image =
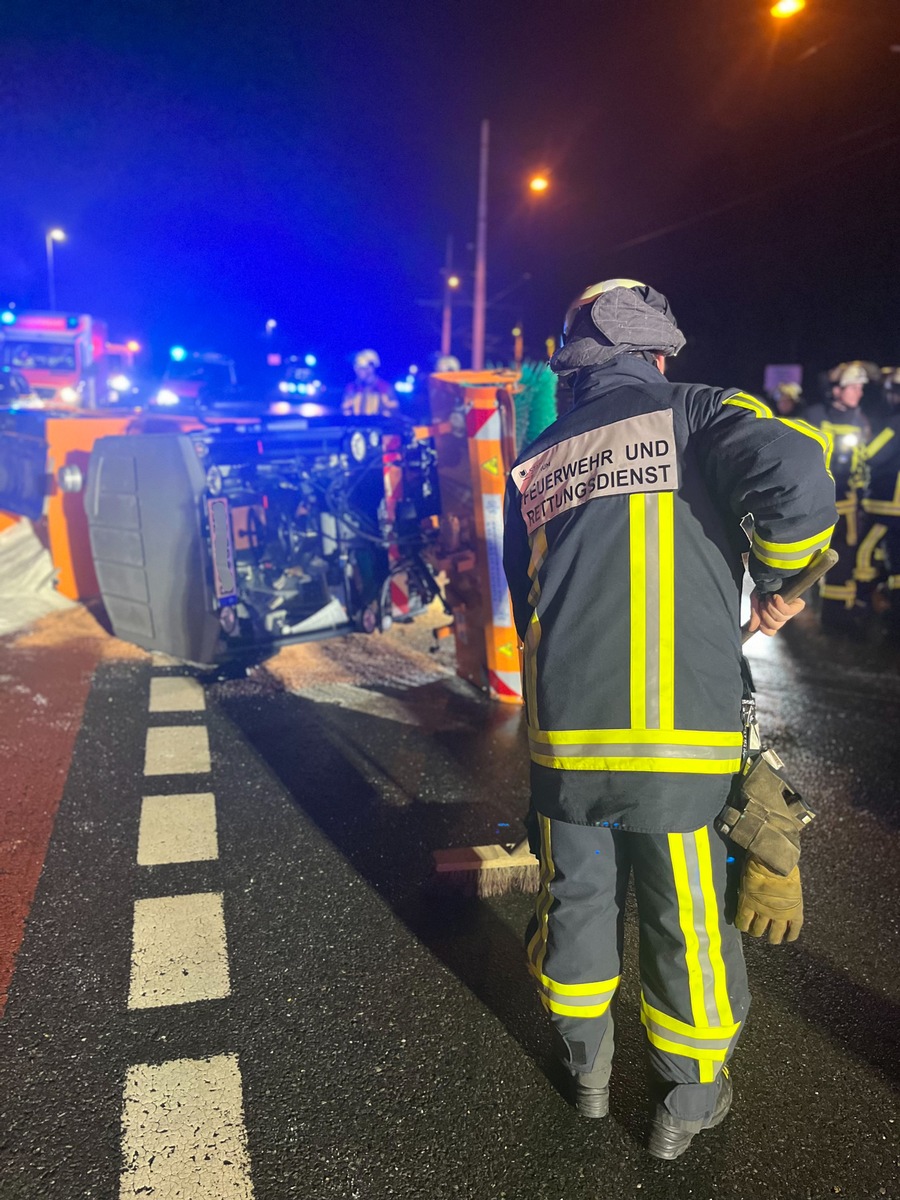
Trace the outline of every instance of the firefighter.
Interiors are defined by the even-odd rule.
[[[773,406],[778,416],[783,417],[798,417],[802,414],[803,404],[802,391],[799,383],[783,382],[777,385],[772,395]]]
[[[344,416],[392,416],[397,414],[399,406],[394,390],[389,383],[379,377],[377,372],[381,364],[379,355],[373,349],[365,349],[356,354],[353,361],[355,379],[348,384],[344,392],[341,407],[341,411]]]
[[[890,636],[900,640],[900,369],[885,371],[883,386],[889,415],[886,425],[865,448],[869,478],[862,506],[870,525],[861,545],[857,563],[857,579],[863,583],[869,583],[878,577],[876,558],[880,546],[883,555],[886,578],[883,585],[887,604],[884,615]]]
[[[860,630],[865,607],[863,591],[858,588],[857,556],[865,537],[865,517],[859,500],[865,483],[865,446],[871,432],[868,420],[860,407],[868,373],[860,363],[840,364],[830,373],[832,397],[829,403],[813,405],[806,411],[805,420],[830,436],[833,446],[830,464],[836,487],[838,522],[831,545],[839,553],[839,560],[820,583],[822,629],[827,632],[852,633]]]
[[[613,1010],[621,969],[624,896],[632,869],[640,923],[641,1012],[650,1054],[652,1114],[648,1150],[659,1159],[678,1158],[696,1133],[718,1124],[730,1110],[732,1085],[726,1068],[750,1003],[739,932],[725,914],[726,887],[732,900],[736,850],[713,827],[742,763],[742,671],[739,614],[746,538],[740,522],[751,513],[752,626],[771,636],[804,605],[787,605],[776,592],[828,542],[835,521],[834,488],[823,458],[828,440],[810,427],[777,420],[763,402],[741,391],[666,382],[663,365],[685,344],[665,297],[638,281],[615,279],[587,288],[566,314],[563,345],[550,359],[553,372],[573,377],[574,407],[537,437],[513,466],[507,484],[504,562],[524,657],[523,678],[531,762],[531,826],[541,865],[541,891],[526,935],[529,961],[573,1084],[575,1105],[583,1116],[606,1116],[613,1046]],[[746,889],[746,866],[736,923],[774,941],[795,939],[803,916],[798,876],[762,879],[768,901]]]

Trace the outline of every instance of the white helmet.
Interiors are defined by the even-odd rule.
[[[376,368],[380,367],[381,363],[380,357],[376,351],[372,349],[365,349],[360,351],[354,356],[353,363],[354,368],[359,368],[370,365]]]
[[[587,287],[572,303],[566,313],[563,331],[564,342],[580,309],[601,294],[620,288],[646,287],[646,285],[636,280],[624,278],[612,278]]]
[[[850,363],[842,371],[838,380],[838,386],[842,388],[855,385],[864,386],[868,381],[868,375],[864,367],[855,363]]]

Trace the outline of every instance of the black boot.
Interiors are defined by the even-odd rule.
[[[575,1075],[574,1080],[574,1100],[576,1109],[581,1116],[592,1119],[601,1118],[607,1116],[609,1109],[609,1086],[599,1087],[593,1086],[583,1081],[591,1077]]]
[[[688,1121],[675,1117],[661,1104],[656,1105],[652,1118],[647,1148],[652,1156],[665,1160],[673,1160],[681,1156],[688,1148],[695,1134],[718,1126],[728,1114],[732,1103],[732,1083],[726,1067],[719,1076],[719,1089],[714,1110],[710,1117],[704,1120]]]

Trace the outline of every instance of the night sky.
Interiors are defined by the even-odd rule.
[[[58,224],[70,235],[56,256],[59,307],[107,316],[114,336],[144,339],[154,348],[157,368],[171,343],[234,353],[247,369],[262,361],[264,322],[274,317],[284,352],[318,352],[335,383],[347,378],[351,352],[369,344],[380,350],[389,377],[428,360],[439,342],[438,300],[447,234],[454,236],[456,266],[471,291],[480,119],[492,120],[488,297],[504,294],[489,314],[488,358],[509,359],[512,325],[523,321],[528,350],[540,357],[572,296],[588,283],[619,274],[642,279],[668,294],[689,343],[670,373],[679,378],[759,388],[765,362],[802,361],[809,375],[847,357],[900,363],[900,275],[897,198],[900,193],[900,0],[814,0],[791,22],[773,22],[767,0],[607,0],[551,4],[431,0],[427,3],[194,0],[6,0],[1,20],[0,302],[46,306],[45,229]],[[551,170],[553,189],[540,199],[527,193],[527,175],[538,166]],[[470,313],[460,304],[454,349],[467,365]]]

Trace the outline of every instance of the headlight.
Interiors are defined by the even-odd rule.
[[[374,449],[380,445],[381,436],[377,431],[373,430],[369,434],[369,444]]]
[[[212,496],[217,496],[222,492],[223,486],[223,477],[221,472],[217,466],[213,465],[208,468],[206,476],[207,487]]]
[[[125,375],[120,373],[113,376],[109,379],[109,386],[120,393],[127,391],[131,388],[131,380]]]
[[[63,401],[67,403],[76,403],[80,397],[79,391],[75,388],[67,386],[60,389],[60,396]]]
[[[180,397],[174,392],[169,389],[163,388],[157,393],[156,400],[157,404],[161,406],[172,406],[177,405],[180,401]]]
[[[365,435],[361,432],[357,430],[351,436],[349,442],[350,453],[353,459],[357,462],[361,462],[365,459],[367,451],[367,444]]]

